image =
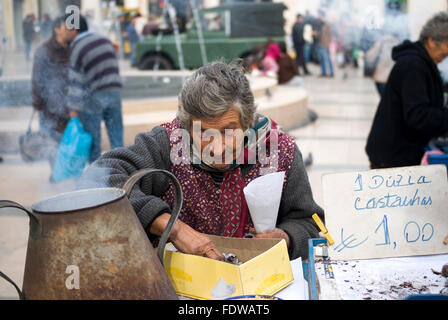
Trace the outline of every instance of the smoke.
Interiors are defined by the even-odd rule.
[[[30,106],[32,105],[31,90],[31,82],[26,79],[6,80],[0,78],[0,107],[9,107]]]
[[[77,180],[76,185],[77,190],[97,188],[105,188],[112,187],[121,188],[125,181],[122,181],[122,179],[116,179],[115,183],[109,180],[117,178],[111,177],[112,169],[105,166],[101,167],[94,163],[90,165],[87,165],[82,176]]]
[[[412,15],[408,13],[405,7],[391,7],[383,0],[366,0],[362,1],[352,0],[320,0],[317,12],[315,8],[314,11],[317,16],[321,11],[325,13],[325,18],[332,26],[335,33],[337,33],[340,27],[349,28],[351,33],[350,37],[355,40],[354,42],[357,47],[363,50],[367,50],[381,37],[385,35],[392,35],[400,40],[411,39],[411,27],[410,23]],[[309,7],[310,11],[315,5]]]

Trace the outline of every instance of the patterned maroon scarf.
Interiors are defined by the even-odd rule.
[[[225,173],[221,188],[222,193],[220,201],[223,205],[223,212],[222,213],[225,219],[225,228],[223,236],[228,237],[236,237],[240,238],[245,236],[244,231],[249,215],[249,211],[243,190],[246,186],[245,180],[242,174],[240,166]],[[278,138],[277,124],[273,121],[267,118],[264,118],[264,122],[260,123],[259,128],[255,127],[255,131],[259,136],[256,143],[264,143],[267,149],[270,147],[271,135],[275,134]],[[244,158],[244,163],[248,163],[255,158],[257,158],[257,154],[252,151],[254,150],[246,146],[241,154]]]
[[[244,228],[248,219],[249,211],[243,191],[246,185],[243,176],[241,172],[241,168],[237,168],[225,174],[221,188],[222,193],[220,200],[222,207],[225,224],[223,236],[228,237],[244,237]]]

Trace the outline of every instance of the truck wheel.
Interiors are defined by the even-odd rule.
[[[170,60],[162,56],[152,55],[142,59],[144,60],[140,63],[139,68],[141,70],[154,70],[156,66],[157,62],[159,66],[157,70],[171,70],[174,68]]]

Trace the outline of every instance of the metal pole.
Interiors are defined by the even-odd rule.
[[[184,63],[183,50],[182,52],[181,40],[179,34],[179,30],[178,25],[176,19],[176,11],[174,7],[169,3],[167,1],[166,5],[168,6],[168,11],[171,22],[173,26],[174,32],[177,51],[178,55],[180,71],[185,69]]]
[[[201,23],[199,14],[197,6],[195,4],[195,0],[190,0],[190,3],[195,21],[196,27],[198,33],[198,37],[201,53],[203,64],[203,65],[207,64],[207,58],[206,49],[203,36],[202,29],[202,23]]]
[[[110,3],[110,10],[112,13],[112,19],[114,19],[116,32],[117,32],[117,39],[120,47],[119,54],[119,58],[120,60],[124,60],[124,44],[122,34],[121,25],[118,13],[118,9],[115,1],[114,1]]]
[[[154,71],[158,71],[160,66],[160,59],[161,43],[163,36],[163,31],[161,30],[159,30],[156,41],[156,50],[157,54],[156,58],[157,58],[153,68]],[[167,5],[166,2],[163,9],[162,18],[163,19],[165,19],[167,14]],[[154,82],[156,79],[157,78],[153,78]]]

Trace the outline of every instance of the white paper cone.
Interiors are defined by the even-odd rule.
[[[285,174],[285,172],[278,172],[270,174],[258,178],[249,183],[243,190],[245,195],[250,214],[257,233],[266,233],[274,231],[276,224],[281,198]]]

